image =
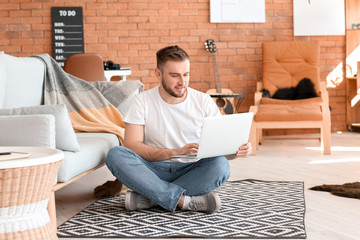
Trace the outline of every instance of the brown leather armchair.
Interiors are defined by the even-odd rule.
[[[106,81],[104,70],[103,59],[99,54],[85,53],[77,53],[79,54],[74,54],[68,57],[65,63],[64,67],[64,71],[72,75],[87,81]]]
[[[250,111],[254,113],[253,123],[250,135],[250,141],[253,146],[253,155],[255,155],[258,147],[263,140],[262,129],[282,129],[301,128],[320,129],[320,140],[323,154],[330,154],[331,136],[331,126],[328,94],[325,81],[320,81],[319,71],[320,51],[318,42],[267,42],[263,44],[263,81],[257,83],[257,89],[254,100],[255,105],[250,107]],[[318,96],[316,97],[298,100],[282,100],[262,97],[262,90],[265,89],[269,91],[271,96],[280,88],[287,88],[294,87],[304,78],[309,78],[313,83]]]

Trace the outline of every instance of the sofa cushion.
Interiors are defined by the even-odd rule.
[[[98,166],[105,162],[106,157],[109,150],[113,147],[119,145],[119,141],[116,135],[109,133],[76,133],[77,138],[80,145],[80,151],[76,152],[64,152],[64,159],[60,167],[58,174],[58,182],[65,182],[74,177],[82,173]]]
[[[0,79],[0,108],[9,108],[39,105],[43,102],[43,93],[44,77],[45,67],[43,62],[36,58],[30,57],[14,57],[0,52],[0,64],[1,68]]]
[[[21,115],[44,114],[50,114],[54,115],[55,119],[56,143],[56,148],[63,150],[72,151],[79,151],[80,147],[78,142],[74,131],[72,127],[66,106],[63,104],[58,105],[43,105],[27,107],[16,108],[4,109],[0,109],[0,115]]]
[[[22,115],[4,116],[0,116],[0,146],[31,146],[51,148],[55,148],[55,117],[50,114],[43,114],[39,115]]]

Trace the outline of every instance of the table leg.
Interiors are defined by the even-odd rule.
[[[50,218],[50,223],[51,221],[52,226],[55,230],[56,233],[57,231],[57,225],[56,214],[55,197],[55,192],[52,190],[50,194],[49,200],[47,208],[48,213]]]

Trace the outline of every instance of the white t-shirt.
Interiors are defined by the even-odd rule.
[[[189,143],[198,143],[200,139],[201,129],[204,117],[211,116],[220,115],[219,109],[209,95],[187,87],[187,96],[185,100],[178,104],[168,104],[162,99],[159,93],[159,86],[139,94],[134,98],[123,121],[131,124],[144,125],[144,144],[154,147],[172,149],[177,149],[182,147]],[[173,158],[169,162],[187,162],[196,161],[196,159]]]

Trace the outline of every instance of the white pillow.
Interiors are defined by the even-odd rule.
[[[37,115],[22,115],[0,116],[0,146],[30,146],[52,148],[56,148],[55,131],[55,119],[54,115],[50,114],[41,114]]]
[[[68,112],[64,103],[59,105],[43,105],[27,107],[16,108],[6,109],[0,109],[0,115],[22,115],[45,114],[50,114],[54,115],[55,119],[56,143],[56,148],[67,151],[71,151],[75,152],[80,150],[80,146],[77,140],[76,135],[72,127]]]

